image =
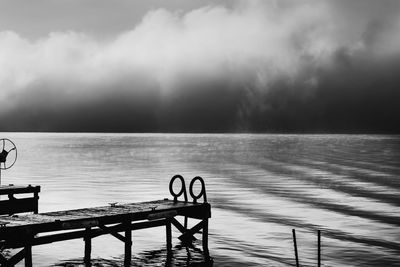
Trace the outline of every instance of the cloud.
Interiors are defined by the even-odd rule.
[[[395,1],[308,1],[240,1],[232,7],[218,6],[207,6],[184,13],[165,9],[149,11],[135,28],[108,39],[97,39],[85,33],[71,32],[53,32],[42,38],[31,40],[11,31],[0,33],[0,130],[69,131],[355,131],[399,131],[393,120],[398,119],[400,113],[394,98],[399,96],[400,30],[399,3]]]

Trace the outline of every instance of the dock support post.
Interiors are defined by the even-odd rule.
[[[39,196],[39,192],[35,192],[34,195],[35,204],[34,211],[33,209],[34,214],[38,214],[38,206]]]
[[[125,222],[125,244],[125,250],[124,263],[124,267],[129,267],[131,266],[132,250],[132,236],[131,223],[132,222],[129,221]]]
[[[169,254],[169,256],[172,252],[172,233],[171,224],[172,224],[170,219],[167,219],[166,224],[166,238],[167,254]]]
[[[203,252],[206,258],[208,259],[209,255],[208,242],[208,218],[204,218],[203,221],[202,239]]]
[[[84,239],[85,245],[84,258],[84,262],[85,266],[91,266],[91,251],[92,247],[91,240],[90,231],[90,227],[85,229],[87,230],[86,231]]]
[[[25,267],[32,267],[32,246],[30,245],[26,245],[24,249],[25,253]]]

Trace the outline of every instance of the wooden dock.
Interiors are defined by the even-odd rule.
[[[32,246],[67,240],[83,238],[85,244],[84,257],[85,266],[90,266],[91,245],[92,239],[101,235],[109,234],[125,243],[124,266],[131,266],[132,231],[147,228],[165,226],[167,251],[170,255],[172,248],[172,241],[171,226],[176,227],[181,233],[180,240],[187,242],[193,241],[193,235],[202,229],[202,242],[204,255],[208,258],[208,221],[211,216],[211,206],[207,201],[204,183],[200,177],[193,178],[190,188],[190,193],[193,198],[192,202],[188,201],[183,177],[177,175],[170,181],[170,192],[175,197],[171,200],[167,199],[146,202],[122,204],[114,203],[107,206],[33,214],[16,214],[9,216],[0,216],[0,248],[23,248],[9,259],[0,254],[0,266],[13,266],[24,258],[26,266],[33,266],[32,259]],[[201,181],[202,189],[199,195],[193,195],[193,185],[196,180]],[[175,179],[181,180],[182,190],[177,194],[172,190]],[[188,217],[200,221],[191,228],[187,228],[187,221]],[[178,221],[176,216],[184,216],[184,224]],[[196,200],[203,196],[204,202],[200,203]],[[184,200],[177,200],[180,195],[184,196]]]
[[[34,186],[30,185],[26,186],[16,186],[12,184],[6,186],[0,186],[0,196],[8,196],[8,199],[0,200],[0,215],[6,214],[11,215],[15,213],[27,212],[31,212],[38,213],[38,202],[39,198],[40,186]],[[23,198],[17,197],[23,194],[24,196]],[[27,194],[32,194],[31,196],[26,197]]]

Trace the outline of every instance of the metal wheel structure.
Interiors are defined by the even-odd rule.
[[[14,142],[9,139],[5,138],[1,139],[0,140],[0,186],[1,184],[1,170],[5,170],[10,168],[16,163],[17,157],[17,148]]]

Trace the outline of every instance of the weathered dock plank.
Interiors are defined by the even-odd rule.
[[[27,231],[32,234],[49,231],[58,231],[85,227],[90,226],[97,226],[101,223],[109,224],[121,222],[121,220],[128,219],[132,221],[143,220],[148,219],[149,216],[158,214],[162,212],[176,211],[177,216],[195,212],[200,216],[205,214],[204,203],[176,202],[169,200],[158,200],[138,203],[123,204],[116,206],[107,206],[61,211],[32,214],[15,215],[0,218],[0,223],[6,223],[5,227],[0,227],[0,237],[7,237],[9,233],[13,233],[20,228],[24,228]]]

